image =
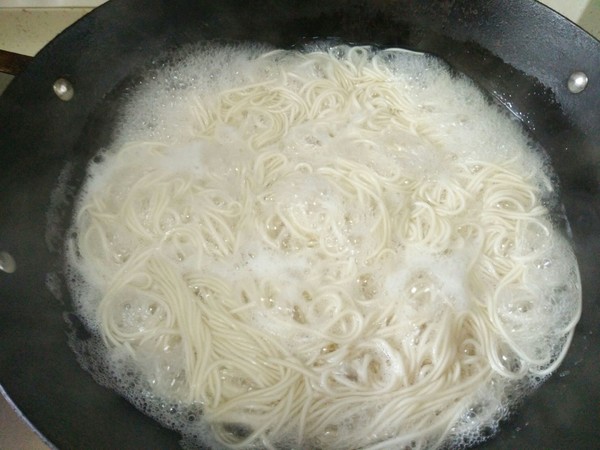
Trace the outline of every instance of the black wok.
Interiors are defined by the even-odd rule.
[[[600,435],[600,43],[557,14],[532,0],[396,0],[348,1],[138,0],[114,0],[95,10],[51,42],[11,84],[0,99],[0,252],[8,252],[16,262],[15,273],[0,272],[0,384],[25,417],[53,444],[60,448],[177,448],[179,437],[140,413],[119,396],[97,384],[78,364],[67,343],[67,334],[75,332],[85,339],[85,331],[70,314],[70,297],[61,278],[63,236],[71,215],[71,204],[82,179],[86,161],[110,139],[120,101],[142,71],[159,63],[165,55],[187,43],[210,39],[266,42],[279,47],[289,47],[315,37],[335,37],[347,42],[388,47],[399,46],[441,55],[455,70],[463,72],[513,112],[549,154],[559,181],[561,197],[571,229],[583,283],[583,315],[567,358],[557,372],[519,408],[497,436],[481,446],[492,449],[598,449]],[[52,86],[61,76],[72,84],[75,96],[69,101],[60,100]],[[589,81],[584,91],[575,95],[567,87],[571,73],[584,71]],[[63,189],[55,190],[60,174],[67,182]],[[50,278],[53,292],[46,287]]]

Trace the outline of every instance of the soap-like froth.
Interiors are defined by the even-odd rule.
[[[270,51],[262,47],[221,47],[194,49],[150,74],[123,111],[121,131],[113,146],[89,164],[89,176],[79,200],[69,250],[68,278],[78,314],[94,337],[72,343],[82,363],[101,383],[115,388],[144,412],[183,434],[187,445],[229,446],[246,440],[249,447],[390,448],[470,447],[493,434],[512,406],[559,365],[580,313],[580,285],[575,257],[543,205],[555,200],[547,163],[515,122],[488,101],[469,80],[454,75],[436,58],[399,50],[318,46],[301,52]]]

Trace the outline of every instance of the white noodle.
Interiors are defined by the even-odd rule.
[[[271,52],[249,59],[246,79],[223,90],[189,89],[179,102],[184,105],[176,135],[126,143],[97,167],[79,204],[74,227],[77,232],[72,268],[100,292],[97,303],[82,296],[80,311],[113,351],[127,352],[161,399],[200,406],[219,443],[232,448],[290,445],[305,448],[430,448],[446,443],[476,442],[479,431],[496,427],[509,403],[508,393],[548,375],[561,363],[580,313],[580,288],[575,258],[542,204],[549,182],[516,125],[493,108],[464,80],[450,76],[435,59],[389,49],[376,54],[367,48],[336,47],[328,51]],[[467,148],[462,140],[475,134],[485,139]],[[509,141],[491,136],[499,130],[518,136]],[[439,91],[449,92],[443,100],[434,98]]]

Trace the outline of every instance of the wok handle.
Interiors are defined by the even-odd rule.
[[[0,72],[15,76],[22,72],[26,68],[30,61],[33,57],[3,50],[0,49]]]

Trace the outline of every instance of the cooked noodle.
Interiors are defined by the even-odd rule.
[[[450,76],[434,59],[393,49],[375,53],[364,47],[336,47],[327,51],[294,52],[274,51],[249,59],[247,80],[219,91],[188,89],[182,99],[187,119],[178,124],[179,135],[125,143],[96,167],[76,213],[73,269],[100,293],[96,298],[82,296],[79,309],[92,329],[97,329],[111,351],[128,355],[156,395],[167,401],[197,407],[220,443],[232,448],[292,446],[306,448],[433,448],[445,443],[470,445],[485,428],[494,428],[510,404],[510,392],[538,383],[561,364],[580,313],[580,287],[575,259],[543,204],[552,187],[521,134],[502,149],[484,141],[469,148],[462,146],[460,133],[495,134],[497,125],[478,124],[477,111],[486,107],[487,115],[514,134],[518,127],[496,111],[466,81]],[[429,91],[467,87],[472,99],[440,105]],[[412,78],[401,71],[408,65],[422,78]]]

